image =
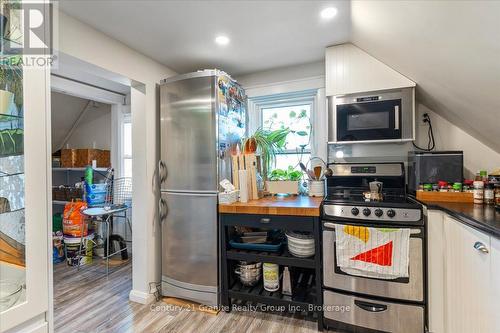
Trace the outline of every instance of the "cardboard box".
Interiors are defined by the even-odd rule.
[[[110,157],[110,150],[90,149],[76,149],[76,158],[75,167],[85,167],[92,164],[92,160],[96,160],[96,166],[100,168],[107,168],[111,166]]]
[[[61,152],[61,167],[66,168],[71,168],[75,167],[76,159],[76,150],[74,149],[62,149]]]
[[[99,154],[99,150],[95,149],[76,149],[76,156],[75,167],[85,167],[91,165],[92,165],[92,160],[97,160],[97,158]]]

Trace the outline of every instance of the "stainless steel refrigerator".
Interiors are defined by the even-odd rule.
[[[224,178],[231,179],[231,167],[230,152],[246,131],[247,116],[245,95],[240,86],[225,73],[217,70],[204,70],[174,77],[163,80],[160,87],[160,159],[158,167],[161,195],[159,207],[162,232],[162,277],[161,286],[163,295],[191,300],[208,305],[219,305],[219,270],[218,221],[217,206],[219,183]]]

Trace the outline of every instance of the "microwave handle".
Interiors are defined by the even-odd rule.
[[[400,121],[399,120],[400,116],[399,105],[395,105],[394,108],[394,116],[395,126],[395,130],[399,130],[400,125]]]

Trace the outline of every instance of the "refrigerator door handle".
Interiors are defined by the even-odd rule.
[[[168,214],[168,208],[166,203],[164,199],[163,201],[163,198],[160,198],[159,203],[159,214],[160,224],[163,224],[163,222],[166,218]]]
[[[162,160],[159,160],[158,165],[158,172],[160,184],[161,184],[166,180],[168,172],[165,164]]]

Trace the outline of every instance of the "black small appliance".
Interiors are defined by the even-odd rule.
[[[437,181],[446,181],[450,183],[461,182],[463,181],[463,151],[433,151],[429,152],[425,151],[412,151],[408,153],[408,191],[413,194],[417,191],[420,184],[434,184],[439,182]]]

